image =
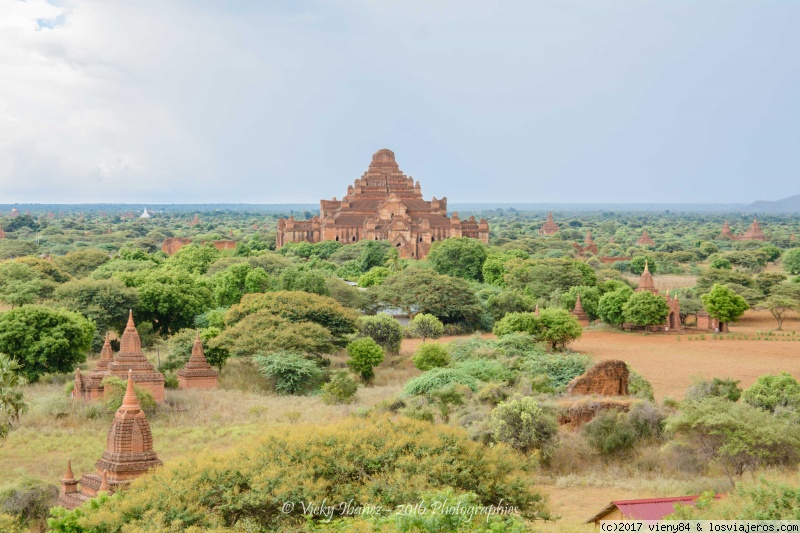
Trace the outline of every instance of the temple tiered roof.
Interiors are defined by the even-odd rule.
[[[554,234],[560,231],[559,226],[555,223],[553,219],[552,212],[548,212],[548,214],[545,223],[541,227],[539,231],[540,235],[549,236]]]
[[[754,219],[751,225],[748,229],[738,240],[744,240],[767,241],[766,237],[764,233],[761,229],[756,217]]]
[[[718,238],[721,239],[725,239],[734,240],[735,238],[729,225],[727,219],[724,223],[722,230]]]
[[[637,244],[640,245],[655,245],[655,243],[651,237],[650,237],[645,229],[643,232],[642,236],[637,240]]]
[[[584,327],[589,325],[590,321],[589,317],[582,306],[581,297],[579,292],[576,299],[576,303],[573,309],[572,314]]]
[[[655,287],[652,275],[649,270],[649,265],[646,260],[645,266],[640,278],[639,285],[635,291],[649,291],[657,295],[658,291]]]
[[[131,310],[127,325],[123,333],[120,343],[120,349],[115,360],[108,365],[108,369],[111,374],[124,379],[131,369],[134,382],[150,391],[153,395],[155,400],[160,403],[164,401],[164,377],[147,359],[142,350],[140,337],[136,329]]]

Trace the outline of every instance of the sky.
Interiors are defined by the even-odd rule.
[[[316,203],[320,198],[342,197],[379,148],[393,149],[402,171],[420,181],[425,198],[447,196],[450,202],[590,203],[621,202],[747,203],[761,199],[774,200],[800,193],[800,0],[590,0],[574,1],[328,0],[209,0],[0,0],[0,202],[85,203]]]

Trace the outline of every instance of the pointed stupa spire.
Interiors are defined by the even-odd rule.
[[[123,401],[119,411],[137,411],[142,409],[134,390],[133,373],[132,369],[129,370],[127,386]]]
[[[537,317],[539,317],[540,312],[539,311],[539,307],[538,302],[535,307],[534,314]]]
[[[75,480],[73,472],[71,466],[71,457],[67,462],[67,466],[64,474],[62,480],[62,482],[68,482],[73,481]]]
[[[103,470],[103,472],[100,487],[99,485],[98,493],[101,492],[110,492],[110,486],[108,480],[108,472],[107,470]]]
[[[590,325],[590,320],[588,314],[583,310],[580,294],[578,291],[575,305],[571,314],[574,316],[583,327]]]
[[[107,363],[113,360],[113,351],[110,342],[110,336],[108,332],[106,332],[104,343],[100,355],[100,361],[105,362],[105,366],[107,366]],[[97,364],[100,365],[100,363]]]
[[[581,299],[580,292],[577,293],[576,303],[574,309],[575,312],[584,312],[582,305]]]
[[[640,278],[639,285],[636,291],[640,291],[645,290],[654,293],[654,294],[658,292],[654,285],[653,277],[649,269],[649,261],[646,259],[644,269]]]
[[[191,355],[185,366],[177,373],[180,389],[192,388],[216,388],[218,377],[217,373],[207,361],[204,352],[202,341],[198,330]]]

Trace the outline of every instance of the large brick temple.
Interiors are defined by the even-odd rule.
[[[471,237],[488,244],[489,227],[485,218],[477,222],[473,216],[463,222],[455,211],[447,218],[447,198],[423,200],[420,183],[401,171],[391,150],[382,149],[374,154],[367,171],[348,188],[346,196],[341,200],[320,200],[320,215],[305,221],[296,220],[292,217],[278,220],[277,249],[290,242],[308,242],[313,243],[330,240],[347,244],[365,240],[380,240],[389,242],[398,249],[401,258],[424,258],[428,253],[433,242],[451,237]]]

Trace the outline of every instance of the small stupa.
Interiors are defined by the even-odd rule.
[[[572,314],[577,320],[584,328],[590,324],[590,320],[588,315],[583,308],[581,300],[580,293],[577,293],[576,303],[572,312]]]
[[[767,239],[764,233],[761,229],[756,217],[754,219],[751,225],[745,233],[738,239],[744,241],[748,240],[759,241],[766,241]]]
[[[151,218],[151,214],[148,211],[146,207],[145,207],[143,213],[138,217],[144,219]]]
[[[719,239],[728,240],[734,240],[735,238],[729,225],[727,219],[724,223],[722,230],[718,237]]]
[[[83,475],[79,482],[75,480],[69,459],[66,471],[61,481],[58,504],[72,510],[102,492],[114,493],[127,487],[131,481],[155,467],[163,465],[154,450],[151,429],[134,391],[133,371],[129,371],[125,395],[108,432],[106,449],[99,460],[95,463],[95,473]]]
[[[153,395],[155,401],[159,403],[164,402],[164,377],[146,358],[141,347],[141,340],[133,320],[132,311],[130,311],[127,325],[123,333],[120,343],[120,349],[114,361],[108,365],[109,373],[124,379],[128,374],[129,370],[132,370],[133,379],[136,384],[150,391]]]
[[[548,214],[545,223],[541,227],[539,231],[540,235],[549,236],[554,234],[560,231],[559,226],[555,223],[553,219],[552,212],[548,212]]]
[[[81,399],[86,402],[89,402],[100,399],[104,396],[104,390],[103,379],[111,374],[108,369],[113,360],[113,351],[110,342],[110,338],[107,332],[105,339],[100,355],[100,359],[94,369],[90,372],[86,378],[82,378],[79,369],[76,370],[75,386],[76,396],[79,394]]]
[[[196,214],[195,214],[193,219],[189,224],[189,226],[194,226],[199,224],[200,223],[199,216]]]
[[[206,360],[202,343],[198,332],[193,346],[191,355],[185,366],[177,372],[177,375],[180,389],[189,389],[194,388],[209,389],[213,389],[217,388],[218,380],[218,374]]]
[[[651,245],[651,246],[655,245],[655,243],[651,237],[650,237],[645,229],[643,232],[642,236],[638,239],[637,244],[640,245]]]
[[[635,291],[637,292],[642,291],[648,291],[654,294],[658,294],[659,291],[655,288],[653,279],[652,275],[649,270],[649,265],[647,260],[645,266],[640,278],[639,285]]]
[[[796,239],[795,233],[792,233],[790,237],[790,241],[795,243]],[[1,229],[0,231],[2,231]]]

